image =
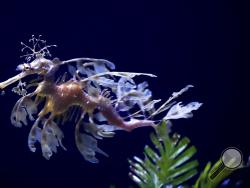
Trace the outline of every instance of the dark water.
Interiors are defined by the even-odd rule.
[[[235,1],[150,1],[131,1],[126,1],[37,1],[25,2],[19,1],[1,2],[0,10],[1,32],[0,38],[1,46],[0,81],[4,80],[17,73],[15,69],[18,64],[23,62],[20,58],[20,42],[29,39],[32,34],[41,34],[47,39],[48,43],[57,44],[58,48],[51,51],[53,55],[63,60],[82,56],[108,59],[115,63],[118,71],[148,72],[158,75],[158,78],[147,78],[156,99],[167,100],[173,91],[177,91],[188,84],[192,84],[196,87],[187,93],[181,98],[185,102],[196,100],[204,103],[201,109],[196,112],[194,118],[185,120],[174,121],[174,130],[189,137],[198,149],[197,157],[203,167],[208,160],[214,161],[218,159],[225,148],[232,146],[239,148],[246,157],[250,154],[249,143],[249,110],[247,106],[249,99],[247,92],[249,79],[243,67],[243,63],[249,64],[247,60],[242,57],[244,39],[242,35],[243,26],[241,5]],[[149,142],[148,134],[153,130],[149,128],[136,130],[131,133],[122,132],[117,134],[115,138],[103,140],[100,144],[103,150],[110,154],[109,158],[99,156],[100,164],[91,164],[85,161],[77,150],[74,144],[74,127],[70,124],[63,127],[65,135],[64,143],[68,150],[67,152],[61,150],[48,161],[43,158],[39,149],[36,153],[30,152],[27,146],[27,138],[30,127],[16,128],[11,125],[9,117],[13,106],[18,98],[8,89],[5,96],[0,97],[0,187],[6,188],[25,187],[72,187],[76,188],[91,187],[104,188],[112,184],[122,188],[134,183],[128,178],[128,166],[127,159],[135,155],[142,156],[143,146]]]

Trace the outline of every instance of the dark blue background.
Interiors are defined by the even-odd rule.
[[[192,84],[196,87],[187,93],[180,99],[187,101],[197,100],[204,103],[201,109],[196,112],[193,119],[174,121],[174,130],[189,137],[198,149],[198,156],[202,168],[208,160],[216,161],[224,149],[230,146],[238,147],[246,156],[250,154],[249,145],[248,118],[249,114],[247,90],[249,85],[241,63],[250,63],[240,55],[243,51],[242,22],[242,10],[239,3],[235,1],[147,1],[138,0],[114,1],[33,1],[29,2],[17,1],[2,2],[0,8],[0,22],[1,26],[0,45],[0,81],[4,80],[15,74],[15,67],[24,61],[19,58],[21,51],[20,41],[27,41],[32,34],[42,34],[49,43],[58,45],[57,49],[52,50],[53,55],[63,60],[82,56],[108,59],[115,63],[118,71],[148,72],[158,75],[156,79],[146,78],[149,82],[155,98],[167,100],[173,91],[177,91],[188,84]],[[119,188],[126,187],[132,183],[128,177],[128,166],[127,159],[135,155],[142,156],[143,147],[149,140],[150,128],[136,130],[131,133],[122,132],[117,134],[115,138],[100,142],[102,149],[110,154],[109,158],[99,157],[100,163],[96,165],[84,161],[74,144],[74,127],[69,124],[63,127],[65,135],[64,142],[68,152],[60,151],[48,161],[43,158],[40,151],[34,153],[30,152],[27,146],[27,138],[30,126],[19,129],[12,126],[9,117],[13,106],[18,98],[8,89],[5,96],[0,97],[0,188],[14,187],[72,187],[76,188],[91,187],[104,188],[115,183]]]

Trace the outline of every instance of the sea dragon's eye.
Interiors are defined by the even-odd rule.
[[[16,70],[19,71],[26,71],[31,69],[31,65],[27,63],[23,63],[25,64],[21,64],[17,66]]]
[[[24,67],[25,70],[30,70],[31,68],[30,64],[26,64],[25,62]]]

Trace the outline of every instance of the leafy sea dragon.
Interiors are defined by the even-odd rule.
[[[197,110],[202,104],[197,102],[192,102],[184,106],[180,102],[176,103],[174,99],[193,86],[189,85],[178,92],[174,92],[170,98],[156,110],[154,105],[161,100],[152,100],[151,90],[147,89],[148,83],[144,82],[137,85],[132,78],[139,76],[157,77],[154,74],[126,72],[114,72],[115,66],[112,62],[103,59],[85,58],[78,58],[62,61],[57,58],[50,59],[51,55],[49,49],[56,45],[47,45],[45,40],[33,36],[29,41],[30,46],[22,43],[22,51],[28,53],[21,57],[25,57],[25,63],[17,65],[17,70],[21,72],[15,76],[5,81],[0,83],[0,91],[18,81],[18,85],[11,90],[22,96],[16,103],[11,114],[11,123],[17,127],[28,124],[27,118],[34,123],[30,131],[28,138],[28,146],[32,153],[36,151],[35,143],[40,142],[43,156],[49,160],[53,153],[56,153],[58,145],[66,150],[62,143],[64,135],[58,125],[64,124],[67,120],[75,123],[75,142],[78,149],[86,160],[93,163],[97,163],[96,152],[106,156],[108,155],[97,146],[97,139],[114,136],[114,131],[119,130],[131,131],[139,127],[156,126],[156,120],[153,119],[157,114],[168,111],[163,119],[167,120],[170,119],[187,118],[192,116],[192,110]],[[21,79],[32,75],[37,78],[33,80],[29,79],[28,84]],[[41,109],[39,113],[37,109]]]

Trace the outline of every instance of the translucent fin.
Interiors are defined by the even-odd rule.
[[[33,121],[34,121],[33,113],[34,114],[36,114],[38,110],[37,111],[37,106],[34,101],[33,102],[30,98],[26,98],[23,105],[24,105],[24,106],[26,110],[30,120]]]
[[[119,98],[123,97],[126,93],[127,92],[131,91],[132,89],[136,88],[135,81],[134,83],[133,79],[129,78],[121,77],[118,82],[117,95],[118,99]]]
[[[87,76],[86,70],[84,66],[82,66],[82,64],[78,62],[76,65],[77,70],[82,74],[86,74]]]
[[[82,66],[81,63],[77,63],[76,66],[77,64],[77,70],[82,74],[87,75],[87,77],[89,77],[95,74],[96,74],[95,71],[87,67]]]
[[[48,160],[49,160],[53,153],[53,152],[55,153],[57,152],[57,148],[59,145],[58,141],[54,135],[50,132],[49,132],[46,130],[44,130],[43,135],[41,141],[42,153],[44,157]]]
[[[117,126],[104,124],[100,124],[102,125],[97,125],[98,128],[103,130],[103,131],[107,133],[107,132],[111,132],[114,134],[112,135],[113,137],[115,133],[112,131],[121,130],[125,130],[122,128]]]
[[[21,98],[20,98],[16,103],[12,111],[11,116],[11,122],[14,126],[19,127],[23,126],[22,125],[22,124],[27,125],[27,114],[29,118],[32,122],[34,119],[33,114],[37,113],[37,105],[29,97],[25,96]]]
[[[100,85],[104,87],[107,87],[112,89],[116,89],[117,87],[117,83],[114,82],[114,80],[103,77],[100,77],[95,80],[94,81],[98,83]]]
[[[76,70],[76,68],[74,66],[70,65],[68,65],[68,70],[71,75],[71,76],[75,76]]]
[[[133,91],[135,91],[136,86],[134,81],[132,81],[134,80],[130,78],[126,78],[122,77],[123,78],[120,78],[118,82],[117,95],[118,100],[122,100],[122,98],[123,98]]]
[[[94,113],[94,118],[100,122],[107,121],[107,120],[103,115],[102,113],[98,112],[95,114]]]
[[[111,70],[115,69],[115,65],[111,62],[106,60],[104,61],[98,61],[93,64],[94,68],[96,73],[108,72],[110,68]]]
[[[138,85],[138,90],[141,91],[145,90],[146,88],[147,86],[148,88],[148,83],[145,81],[139,84]]]
[[[52,122],[46,124],[43,130],[42,131],[41,140],[41,144],[43,156],[47,159],[50,159],[51,155],[52,157],[53,152],[56,153],[57,151],[57,147],[60,146],[65,150],[67,149],[63,146],[62,141],[63,137],[64,137],[63,133],[60,129],[55,122],[52,121]]]
[[[95,157],[95,153],[97,152],[107,157],[109,156],[97,146],[97,140],[91,136],[78,132],[76,132],[76,144],[78,149],[85,159],[86,160],[92,163],[97,163],[100,161]]]
[[[12,112],[11,118],[11,122],[14,126],[18,127],[22,127],[22,124],[27,125],[27,120],[26,118],[27,114],[24,108],[21,108],[17,110],[13,113]]]
[[[62,131],[57,125],[55,122],[53,122],[50,124],[49,125],[48,129],[52,129],[51,130],[53,134],[57,139],[59,143],[60,147],[61,146],[65,151],[66,149],[62,143],[62,139],[64,138],[64,135]]]
[[[84,126],[84,130],[88,133],[92,134],[95,138],[100,139],[102,139],[104,137],[112,137],[116,134],[112,131],[109,131],[112,129],[108,130],[108,129],[101,126],[97,124],[89,123],[85,123]]]
[[[35,152],[36,150],[35,143],[38,142],[36,141],[41,142],[41,128],[38,127],[39,120],[38,118],[32,127],[29,134],[28,139],[28,146],[30,150],[30,151]]]
[[[192,112],[193,110],[197,110],[202,104],[203,103],[195,102],[191,102],[184,106],[180,104],[182,103],[180,102],[176,104],[168,111],[168,112],[166,116],[164,118],[165,120],[174,119],[187,118],[191,118],[193,116]]]
[[[148,109],[150,110],[152,109],[146,108],[145,109],[145,105],[147,105],[150,101],[151,96],[152,98],[152,92],[148,89],[145,88],[149,85],[148,84],[147,82],[143,82],[138,85],[137,87],[132,79],[122,78],[121,77],[118,83],[117,94],[117,100],[116,109],[120,111],[127,111],[134,107],[135,103],[136,104],[140,107],[140,111],[143,112]],[[153,106],[154,104],[150,105]]]
[[[97,139],[102,139],[102,136],[99,135],[98,132],[99,131],[97,127],[92,123],[84,123],[84,130],[88,133],[89,133],[95,137]]]
[[[130,110],[135,104],[135,102],[133,101],[128,101],[122,102],[124,101],[118,101],[120,102],[116,103],[115,109],[118,111],[125,112]]]

